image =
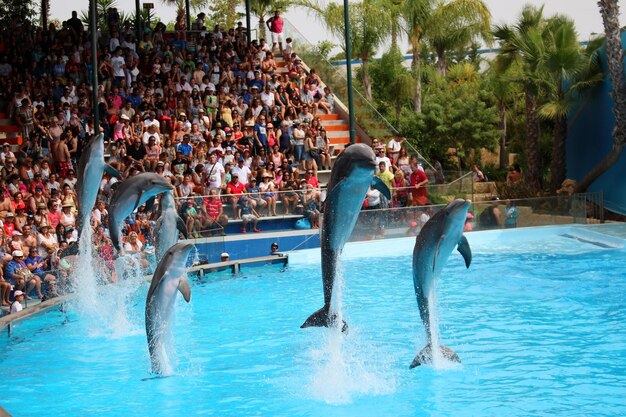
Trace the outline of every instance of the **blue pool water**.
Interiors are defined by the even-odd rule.
[[[55,310],[15,324],[12,337],[0,336],[0,404],[15,416],[129,416],[500,416],[626,416],[626,254],[623,236],[569,226],[467,234],[475,258],[467,271],[459,254],[452,254],[438,286],[440,335],[443,343],[455,350],[464,362],[460,366],[437,369],[430,367],[407,369],[417,351],[423,347],[424,336],[413,294],[411,255],[414,239],[347,245],[341,267],[344,272],[343,309],[351,331],[345,338],[327,329],[299,329],[300,324],[323,303],[317,249],[290,255],[290,266],[284,272],[275,266],[249,269],[234,277],[224,271],[194,282],[189,306],[179,297],[173,334],[177,361],[175,376],[151,380],[142,318],[147,285],[120,287],[128,296],[124,318],[104,326],[85,319],[71,307],[65,312]]]

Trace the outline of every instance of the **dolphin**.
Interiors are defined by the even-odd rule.
[[[430,308],[434,307],[435,290],[436,282],[448,258],[455,247],[461,253],[468,268],[472,259],[471,249],[463,231],[467,213],[471,203],[462,199],[456,199],[438,212],[424,225],[416,239],[413,255],[413,280],[420,316],[426,331],[427,344],[416,356],[410,366],[411,369],[419,365],[432,362],[433,331],[438,330],[431,327]],[[458,355],[451,349],[442,345],[437,346],[444,357],[452,361],[460,362]]]
[[[193,243],[181,242],[169,248],[159,263],[153,276],[147,296],[145,310],[145,321],[147,340],[151,361],[152,371],[157,374],[167,374],[171,372],[168,355],[168,342],[170,335],[170,326],[172,313],[175,302],[177,291],[181,292],[186,302],[190,302],[191,290],[189,282],[186,276],[186,263],[190,252],[194,247]]]
[[[179,231],[183,234],[185,238],[188,238],[186,226],[184,222],[179,216],[176,209],[174,197],[172,192],[166,192],[161,195],[159,205],[161,214],[156,223],[155,228],[157,235],[155,240],[156,244],[156,259],[160,259],[164,256],[166,251],[178,241]]]
[[[345,244],[350,236],[358,218],[367,191],[372,185],[391,200],[390,190],[374,173],[377,166],[373,150],[365,144],[353,144],[346,148],[337,158],[333,167],[328,185],[326,198],[322,206],[323,216],[320,240],[322,273],[324,300],[324,306],[313,314],[302,324],[301,328],[316,326],[330,327],[334,324],[336,316],[329,316],[333,288],[337,271],[337,259],[341,253]],[[347,325],[344,321],[342,330],[347,331]]]
[[[115,190],[111,198],[108,214],[108,220],[110,231],[110,237],[115,248],[120,251],[121,230],[120,229],[122,222],[135,210],[151,198],[161,193],[173,190],[173,187],[168,180],[155,173],[141,173],[125,180]]]
[[[83,148],[78,166],[76,189],[79,205],[79,218],[77,223],[81,231],[89,221],[91,212],[96,202],[103,174],[105,171],[114,177],[121,178],[120,172],[113,167],[105,163],[104,156],[104,136],[102,133],[94,136]]]

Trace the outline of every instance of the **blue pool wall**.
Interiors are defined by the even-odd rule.
[[[568,124],[567,157],[567,177],[579,181],[612,149],[613,143],[612,133],[615,123],[613,112],[613,100],[610,95],[612,85],[608,72],[605,80],[585,97],[581,97],[571,111]],[[604,203],[606,208],[617,213],[626,214],[626,152],[624,152],[616,164],[595,181],[587,191],[596,192],[602,191],[604,195]],[[606,52],[603,47],[601,54],[601,62],[603,70],[607,72],[607,63]],[[622,32],[622,45],[626,45],[626,32]]]

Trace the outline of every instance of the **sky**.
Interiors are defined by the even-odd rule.
[[[544,5],[544,13],[547,17],[557,13],[566,15],[574,19],[581,40],[587,40],[592,33],[602,33],[603,27],[596,0],[484,0],[491,11],[493,24],[514,23],[524,5],[529,4],[539,6]],[[322,40],[332,38],[326,31],[319,20],[302,8],[294,8],[283,14],[314,44]],[[51,0],[51,17],[65,20],[69,18],[73,9],[79,11],[88,9],[88,0]],[[165,22],[173,21],[175,17],[175,8],[162,5],[159,0],[149,0],[155,4],[155,12]],[[127,0],[117,0],[119,10],[133,11],[135,2]],[[620,19],[621,26],[626,26],[626,0],[619,0],[621,12]],[[253,22],[256,17],[252,16]],[[339,43],[338,39],[333,42]]]

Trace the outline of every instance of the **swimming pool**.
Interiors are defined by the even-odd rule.
[[[626,287],[624,235],[611,225],[599,227],[553,227],[473,233],[467,235],[475,256],[468,271],[455,251],[444,269],[438,290],[441,341],[455,350],[464,363],[451,369],[408,368],[417,350],[423,348],[424,336],[413,292],[410,262],[414,239],[394,239],[381,242],[348,244],[342,265],[344,273],[343,308],[351,332],[337,344],[336,334],[326,329],[299,329],[300,324],[323,303],[318,249],[291,254],[289,267],[283,271],[274,266],[247,269],[235,277],[224,271],[194,282],[189,306],[179,297],[173,335],[178,357],[175,376],[151,380],[142,314],[148,285],[128,289],[127,319],[116,325],[97,328],[73,311],[55,310],[15,324],[12,338],[0,337],[0,370],[0,404],[15,416],[69,415],[230,416],[484,416],[575,415],[614,416],[626,414]]]

